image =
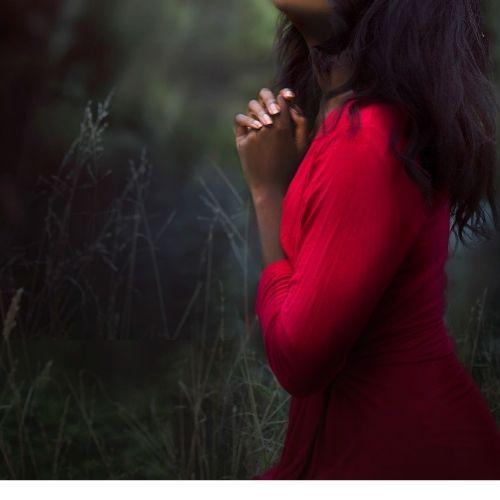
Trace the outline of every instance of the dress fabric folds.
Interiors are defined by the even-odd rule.
[[[285,257],[264,267],[257,286],[255,308],[263,339],[267,361],[280,386],[291,395],[286,436],[280,459],[271,467],[251,479],[500,479],[500,431],[485,399],[459,358],[445,322],[446,265],[448,254],[450,207],[447,192],[436,193],[433,205],[429,205],[417,183],[409,176],[402,161],[390,149],[390,136],[401,115],[389,103],[371,103],[359,110],[359,127],[351,130],[348,115],[350,101],[341,114],[338,107],[331,111],[316,134],[283,198],[280,241]],[[396,146],[401,149],[405,144],[403,136]]]

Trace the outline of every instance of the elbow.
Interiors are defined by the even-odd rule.
[[[308,397],[325,389],[333,380],[338,372],[344,367],[346,356],[338,356],[330,351],[326,352],[320,349],[315,349],[290,342],[287,337],[275,335],[266,341],[266,351],[270,367],[281,387],[292,396],[300,398]]]
[[[313,366],[307,365],[300,366],[300,360],[297,360],[297,364],[289,367],[277,366],[270,366],[278,382],[284,390],[294,397],[303,398],[313,395],[326,389],[332,383],[336,376],[342,369],[345,364],[345,357],[343,361],[336,363],[333,360],[330,364]]]
[[[305,377],[301,377],[295,374],[285,373],[276,370],[272,370],[282,388],[293,397],[301,398],[305,398],[319,392],[326,384],[311,383],[311,380]]]

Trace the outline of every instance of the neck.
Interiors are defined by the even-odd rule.
[[[319,79],[319,85],[323,94],[328,93],[331,89],[336,88],[346,83],[351,75],[351,67],[347,63],[339,62],[331,71],[329,77],[323,80]],[[353,91],[352,88],[339,95],[329,98],[325,103],[326,112],[328,113],[340,105],[341,105],[344,100],[352,95]]]
[[[327,114],[334,109],[338,107],[348,98],[352,96],[354,90],[350,90],[346,92],[328,100],[326,103],[325,108],[325,113]]]
[[[349,66],[344,64],[345,65],[339,65],[334,68],[327,79],[317,79],[323,95],[330,91],[332,88],[336,88],[346,82],[351,74]],[[329,114],[334,109],[338,107],[343,103],[345,99],[352,96],[353,91],[352,89],[330,98],[325,101],[325,115]],[[317,118],[316,128],[322,123],[320,113]]]

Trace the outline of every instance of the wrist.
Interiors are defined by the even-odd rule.
[[[282,200],[285,194],[286,189],[278,186],[269,187],[256,189],[251,189],[251,194],[253,201],[256,206],[270,203]]]

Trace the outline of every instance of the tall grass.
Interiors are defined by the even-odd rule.
[[[33,243],[22,248],[12,247],[4,252],[0,265],[1,280],[0,311],[5,311],[6,305],[21,282],[26,291],[25,313],[20,317],[18,335],[27,338],[104,338],[109,339],[130,338],[132,327],[133,298],[137,285],[138,256],[146,251],[154,271],[154,282],[161,323],[160,334],[168,338],[171,334],[167,321],[162,280],[159,274],[155,239],[145,207],[151,180],[152,167],[144,149],[136,162],[130,160],[127,177],[121,191],[104,206],[102,201],[111,172],[101,162],[103,150],[103,135],[108,126],[110,96],[93,111],[92,102],[86,106],[79,134],[54,175],[39,177],[41,206],[47,206],[42,229]],[[172,222],[168,217],[165,226]]]
[[[468,322],[461,331],[454,331],[458,356],[478,385],[486,399],[499,427],[500,425],[500,317],[499,312],[492,307],[488,307],[488,288],[484,288],[471,308]]]
[[[86,107],[79,134],[53,177],[41,179],[48,207],[34,259],[32,248],[12,248],[2,264],[2,290],[0,304],[3,332],[0,365],[0,478],[246,478],[277,460],[285,431],[288,397],[275,382],[255,342],[258,332],[249,292],[249,248],[248,243],[249,203],[241,198],[217,165],[213,165],[242,208],[237,214],[229,215],[210,187],[200,176],[207,213],[207,236],[200,262],[201,277],[182,317],[174,329],[168,322],[158,262],[157,241],[171,220],[171,216],[156,234],[152,229],[146,203],[153,170],[143,149],[138,161],[129,163],[129,175],[121,192],[104,211],[99,209],[99,187],[110,173],[101,163],[104,133],[108,125],[110,97],[93,112],[91,103]],[[139,395],[139,404],[114,398],[106,382],[84,367],[74,378],[53,362],[57,354],[40,365],[37,348],[39,339],[70,339],[90,325],[97,326],[100,338],[111,340],[132,339],[138,253],[150,255],[161,328],[162,349],[178,353],[162,380]],[[214,264],[215,227],[223,227],[245,286],[242,321],[228,314],[225,285]],[[83,238],[71,231],[76,220],[84,221]],[[83,204],[90,202],[82,220],[75,213]],[[93,278],[108,275],[105,289]],[[54,351],[70,349],[54,342]],[[189,317],[199,311],[199,323]]]
[[[176,374],[176,387],[169,387],[162,381],[142,394],[139,405],[127,404],[112,397],[104,382],[87,369],[81,369],[75,379],[56,367],[51,359],[35,366],[36,351],[28,354],[21,363],[21,353],[25,341],[12,343],[22,292],[16,294],[9,309],[3,329],[2,350],[0,361],[1,384],[0,403],[0,479],[106,479],[152,478],[157,479],[218,479],[248,478],[257,471],[268,467],[278,458],[284,436],[289,399],[272,378],[260,352],[251,346],[251,331],[234,343],[224,339],[223,294],[221,290],[221,313],[220,328],[211,339],[200,335],[188,343],[174,366],[169,367]]]

